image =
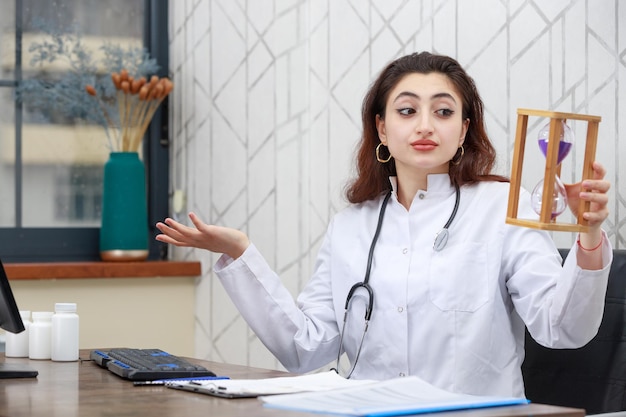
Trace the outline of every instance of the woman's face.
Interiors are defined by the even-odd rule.
[[[386,104],[384,120],[377,115],[377,128],[381,142],[388,147],[390,154],[395,158],[396,170],[399,178],[405,175],[424,175],[436,173],[448,173],[449,163],[464,140],[470,120],[462,118],[462,103],[461,98],[447,77],[440,73],[410,73],[403,77],[390,93]]]

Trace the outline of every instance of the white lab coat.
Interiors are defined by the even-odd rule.
[[[461,187],[460,207],[451,227],[447,246],[439,252],[433,250],[434,237],[447,221],[454,207],[455,193],[447,174],[428,176],[428,190],[418,192],[408,212],[397,200],[395,190],[389,201],[375,252],[370,280],[375,296],[373,312],[353,378],[383,379],[406,375],[416,375],[437,386],[452,391],[480,395],[525,396],[520,367],[524,357],[524,325],[540,344],[556,348],[582,347],[596,334],[602,316],[612,249],[605,235],[603,246],[603,270],[583,271],[577,266],[575,246],[563,266],[550,235],[544,231],[505,224],[509,183],[486,182]],[[259,338],[286,368],[294,372],[312,371],[337,359],[346,296],[352,285],[363,280],[371,241],[375,230],[383,197],[376,200],[350,206],[337,214],[330,224],[316,262],[314,274],[296,301],[252,244],[238,260],[223,255],[215,266],[215,272],[242,315]],[[357,291],[350,306],[343,345],[351,362],[354,358],[364,329],[365,291]],[[529,195],[525,192],[520,199],[519,218],[537,217],[530,209]]]

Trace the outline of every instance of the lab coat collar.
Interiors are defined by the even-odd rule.
[[[434,196],[445,198],[451,195],[456,191],[450,180],[449,174],[444,173],[442,174],[431,174],[427,176],[427,190],[418,190],[418,193],[428,195],[432,198]],[[392,189],[393,196],[397,199],[397,193],[398,185],[396,176],[390,176],[389,179]]]

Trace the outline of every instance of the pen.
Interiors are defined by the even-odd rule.
[[[226,376],[204,376],[202,377],[194,377],[176,378],[166,379],[147,381],[134,381],[133,384],[135,386],[161,385],[166,385],[164,384],[171,383],[189,381],[217,380],[230,379]]]

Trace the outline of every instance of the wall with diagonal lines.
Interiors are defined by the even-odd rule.
[[[295,296],[310,276],[317,249],[331,216],[346,204],[342,192],[353,171],[352,160],[360,129],[360,104],[368,85],[387,62],[403,54],[424,50],[455,56],[473,77],[485,102],[488,131],[499,153],[498,172],[509,176],[518,108],[533,108],[602,116],[596,158],[605,165],[612,185],[610,215],[604,226],[616,248],[626,247],[626,185],[620,180],[626,173],[626,142],[619,139],[626,130],[626,29],[626,3],[615,0],[201,0],[170,1],[170,71],[176,87],[171,102],[172,190],[185,197],[183,205],[173,205],[172,216],[184,221],[188,211],[194,211],[206,222],[238,228],[247,232]],[[280,365],[249,330],[211,272],[217,256],[204,251],[172,248],[173,259],[201,259],[204,274],[197,282],[195,356],[218,361],[279,369]],[[562,177],[568,182],[576,180],[584,145],[585,125],[573,124],[577,139],[574,152],[563,164]],[[543,158],[529,148],[523,186],[531,189],[544,171]],[[571,233],[553,233],[558,246],[569,246],[574,239]],[[530,122],[529,137],[546,121]]]

